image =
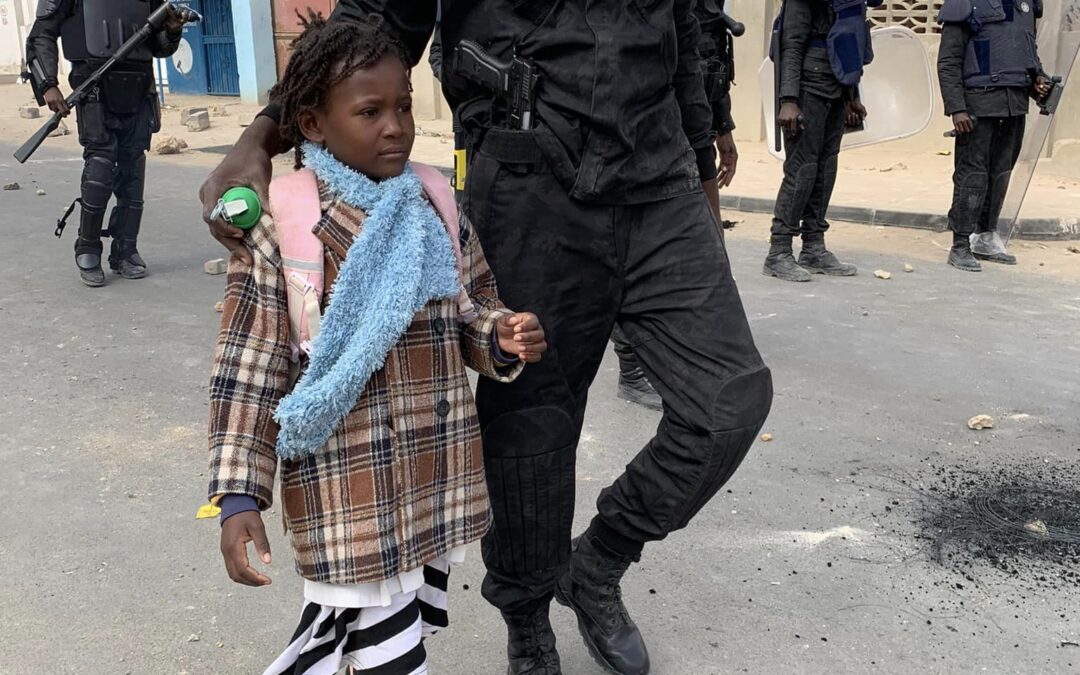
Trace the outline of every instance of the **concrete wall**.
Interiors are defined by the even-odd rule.
[[[23,65],[25,39],[31,25],[36,8],[36,0],[0,0],[0,77],[9,80],[18,75]]]

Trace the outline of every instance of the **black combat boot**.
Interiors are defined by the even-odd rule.
[[[560,662],[556,647],[556,639],[549,621],[549,604],[545,603],[533,613],[521,614],[502,613],[508,628],[508,675],[562,675]]]
[[[799,266],[814,274],[823,274],[833,276],[853,276],[857,274],[857,269],[855,265],[842,262],[831,252],[826,249],[824,238],[824,233],[815,233],[802,235],[803,246],[798,259]]]
[[[969,235],[964,234],[954,233],[953,238],[953,244],[948,257],[948,264],[962,271],[975,272],[979,272],[982,270],[981,265],[972,253]]]
[[[763,268],[763,274],[767,276],[773,276],[786,281],[799,282],[807,282],[811,280],[811,273],[799,266],[794,257],[792,249],[792,237],[773,235],[770,241],[771,246]]]
[[[141,204],[116,204],[110,217],[109,231],[113,238],[109,259],[110,268],[116,273],[127,279],[141,279],[147,275],[147,267],[137,249],[137,240],[141,224],[142,210]]]
[[[572,609],[577,615],[579,630],[591,654],[600,665],[610,672],[620,675],[646,675],[651,667],[648,652],[640,632],[622,602],[620,581],[634,559],[618,555],[587,532],[572,543],[573,552],[568,569],[557,582],[555,596],[558,602]]]
[[[648,381],[642,369],[633,360],[627,361],[620,358],[620,371],[617,392],[617,396],[622,400],[637,404],[650,409],[658,411],[662,410],[662,399]]]
[[[102,212],[87,211],[84,207],[80,215],[80,221],[79,236],[75,243],[75,260],[82,282],[89,287],[102,287],[105,283],[105,276],[101,264],[103,245],[100,238],[102,222],[104,217]]]

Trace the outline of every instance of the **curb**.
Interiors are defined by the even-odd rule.
[[[900,211],[846,206],[829,207],[830,219],[875,226],[902,227],[942,232],[948,230],[948,219],[945,215],[929,213]],[[1019,221],[1011,238],[1026,240],[1080,240],[1080,218],[1027,218]],[[774,209],[774,200],[725,194],[721,193],[720,204],[722,208],[743,212],[772,214]],[[453,168],[438,165],[438,170],[449,179],[454,175]]]

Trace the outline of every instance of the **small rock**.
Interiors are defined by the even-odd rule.
[[[14,191],[22,189],[18,182],[12,182],[4,185],[3,188],[4,191]]]
[[[883,270],[875,270],[874,275],[879,279],[886,280],[891,279],[892,275],[890,272]]]
[[[880,172],[885,172],[900,171],[907,170],[908,167],[902,162],[899,162],[891,166],[880,170]]]
[[[36,119],[40,117],[40,109],[35,105],[24,105],[19,108],[19,114],[21,118],[28,119]]]
[[[1048,533],[1048,529],[1045,523],[1040,519],[1038,519],[1033,521],[1029,522],[1024,525],[1024,529],[1029,532],[1040,535],[1045,535]]]
[[[36,195],[39,196],[44,196],[47,194],[45,190],[39,187],[36,191]]]
[[[908,263],[905,263],[904,268],[904,272],[906,273],[910,273],[914,272],[914,266]]]
[[[154,145],[154,152],[160,155],[170,155],[179,154],[187,144],[172,136],[166,136]]]
[[[201,112],[207,112],[209,115],[209,109],[202,106],[197,106],[193,107],[180,108],[180,126],[186,126],[190,117]]]
[[[223,312],[223,301],[218,301],[214,306],[215,312],[219,313]]]
[[[968,419],[968,427],[972,430],[979,430],[990,429],[994,427],[994,421],[992,417],[988,415],[978,415]]]
[[[421,137],[426,135],[426,133],[424,129],[420,127],[416,127],[415,130],[415,136]]]
[[[1080,247],[1073,245],[1071,245],[1067,247],[1067,251],[1071,253],[1078,254],[1080,254]]]
[[[761,435],[760,440],[763,442],[769,442],[773,440],[773,435],[769,433],[765,433]]]
[[[181,149],[186,149],[189,147],[185,140],[183,138],[179,138],[178,141],[179,145]]]
[[[191,634],[187,639],[188,642],[196,642],[200,641],[200,636],[196,634]]]
[[[206,130],[211,127],[209,112],[205,110],[191,114],[188,118],[186,124],[188,130],[192,132],[198,132]]]
[[[224,647],[224,643],[220,641],[217,644],[218,649],[219,648],[223,648]]]
[[[210,114],[215,117],[226,117],[230,115],[226,107],[221,105],[210,105],[209,110]]]
[[[70,131],[66,125],[62,120],[55,130],[49,134],[49,137],[60,137],[65,136],[70,134]]]
[[[209,275],[219,275],[227,273],[227,262],[223,259],[219,258],[217,259],[210,260],[204,263],[204,272]]]

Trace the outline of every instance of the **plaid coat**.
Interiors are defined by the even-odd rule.
[[[465,365],[499,381],[511,381],[523,366],[502,366],[493,356],[496,320],[509,313],[498,300],[495,281],[469,223],[462,216],[461,235],[466,287],[480,315],[475,324],[459,324],[456,299],[435,300],[420,311],[321,452],[295,461],[279,460],[275,452],[277,426],[272,417],[280,399],[290,391],[290,355],[286,289],[273,222],[268,215],[248,235],[254,266],[231,259],[210,392],[209,444],[211,463],[209,493],[212,503],[229,493],[251,495],[266,510],[272,503],[275,471],[280,463],[282,508],[298,571],[304,578],[327,583],[367,583],[386,579],[421,566],[455,548],[480,538],[489,526],[489,510],[477,417]],[[337,200],[320,184],[323,217],[313,230],[325,246],[325,287],[331,290],[345,255],[362,226],[363,213]]]

